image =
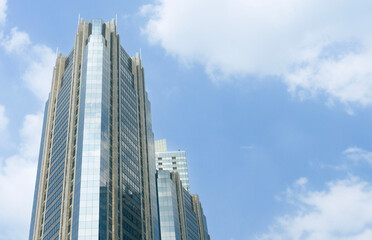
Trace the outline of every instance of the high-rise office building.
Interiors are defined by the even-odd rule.
[[[155,141],[156,168],[158,170],[166,170],[172,172],[178,172],[183,185],[187,191],[190,191],[188,172],[186,155],[186,151],[168,151],[166,141],[167,140],[163,139]]]
[[[115,21],[105,22],[96,18],[90,22],[81,19],[75,39],[75,44],[68,56],[58,55],[53,73],[52,86],[49,98],[46,104],[38,166],[29,239],[93,240],[104,239],[160,239],[155,173],[154,138],[152,130],[150,105],[145,88],[144,70],[142,66],[140,55],[130,57],[121,45]]]

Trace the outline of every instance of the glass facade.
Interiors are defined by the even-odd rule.
[[[74,48],[67,57],[58,54],[54,70],[52,88],[45,112],[42,141],[41,143],[29,239],[41,240],[54,239],[95,240],[102,239],[124,239],[128,240],[149,239],[160,239],[158,205],[156,193],[154,139],[151,123],[151,109],[145,88],[144,77],[140,56],[130,57],[121,45],[116,30],[116,24],[114,20],[106,23],[99,19],[95,19],[90,22],[80,19]]]
[[[162,240],[170,240],[181,239],[180,224],[179,220],[178,205],[176,185],[172,180],[169,171],[158,171],[157,176],[157,186],[159,206],[160,227],[161,237]]]
[[[109,79],[110,63],[109,52],[106,46],[106,41],[102,34],[103,21],[99,20],[92,20],[92,33],[84,50],[82,69],[82,93],[85,97],[80,102],[80,117],[82,125],[78,127],[82,134],[78,138],[78,153],[77,162],[79,162],[79,169],[76,170],[79,175],[79,188],[76,188],[75,205],[74,219],[79,221],[77,225],[73,224],[73,230],[72,239],[88,240],[89,239],[105,239],[107,234],[107,206],[108,158],[109,154],[108,143],[108,123]]]
[[[198,219],[198,221],[199,235],[201,240],[210,240],[210,237],[208,231],[207,225],[207,221],[205,216],[203,212],[203,209],[199,200],[199,196],[195,194],[193,195],[192,196],[192,200],[194,212],[195,212]]]
[[[137,117],[138,113],[138,104],[134,81],[134,77],[132,73],[132,63],[131,59],[122,47],[120,47],[120,119],[121,163],[121,173],[122,183],[121,190],[122,194],[121,203],[123,216],[122,219],[122,239],[142,239],[141,210],[141,191],[140,176],[141,166],[139,160],[139,154],[138,137],[139,133]]]
[[[66,147],[67,143],[68,125],[70,101],[70,96],[72,73],[71,75],[72,67],[72,62],[66,62],[65,69],[58,94],[56,99],[55,118],[53,132],[53,138],[51,148],[51,154],[49,171],[47,183],[48,189],[47,189],[45,209],[46,209],[44,220],[45,222],[43,232],[43,240],[55,239],[58,235],[60,227],[61,208],[62,202],[63,181],[65,176],[66,154],[67,150]],[[69,57],[73,56],[73,52],[71,52]]]
[[[197,216],[193,209],[192,197],[189,192],[182,188],[183,206],[182,205],[184,212],[186,229],[187,233],[187,240],[199,240],[200,238],[199,234],[198,221]]]
[[[39,191],[39,184],[40,174],[42,162],[44,145],[44,137],[46,129],[47,113],[49,104],[49,100],[48,100],[45,105],[43,123],[42,131],[40,148],[39,153],[38,166],[37,171],[37,175],[35,187],[33,203],[33,207],[30,227],[29,238],[30,239],[32,239],[34,232],[35,218],[37,203],[37,199]]]
[[[204,224],[199,222],[198,211],[194,206],[194,200],[192,195],[181,184],[179,173],[175,172],[171,172],[164,170],[159,170],[157,174],[157,181],[159,205],[159,215],[160,223],[161,239],[170,239],[193,240],[199,240],[204,239],[201,234],[205,235],[199,228],[200,224]]]
[[[150,159],[149,163],[150,183],[151,205],[152,212],[153,230],[154,239],[156,240],[160,240],[159,218],[158,211],[158,199],[156,189],[156,164],[154,160],[155,160],[155,148],[154,135],[152,130],[151,109],[151,105],[147,95],[146,93],[146,117],[147,121],[146,126],[147,124],[148,140],[148,154],[149,152],[148,158]]]
[[[203,223],[203,227],[202,234],[204,234],[204,239],[206,240],[210,240],[210,237],[208,233],[207,220],[205,215],[203,213],[202,217]]]

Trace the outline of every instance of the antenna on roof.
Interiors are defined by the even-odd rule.
[[[142,57],[141,48],[140,49],[140,59]]]
[[[57,46],[56,53],[56,58],[55,56],[56,60],[58,56],[58,48]]]
[[[118,25],[117,17],[117,13],[115,18],[116,30]]]

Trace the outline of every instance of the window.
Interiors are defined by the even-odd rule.
[[[173,155],[172,159],[176,159],[175,155],[174,157]]]
[[[162,162],[157,163],[160,165],[162,165]]]
[[[163,168],[159,168],[159,170],[163,170]]]
[[[177,168],[178,167],[173,167],[173,170],[176,170]]]
[[[172,164],[176,164],[176,162],[172,162]]]
[[[158,157],[158,160],[162,160],[162,157]]]

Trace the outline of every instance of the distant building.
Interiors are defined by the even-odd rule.
[[[166,141],[164,138],[163,140],[159,140],[155,141],[156,170],[166,170],[172,172],[178,172],[183,185],[187,191],[190,191],[188,171],[186,155],[186,151],[168,151]]]
[[[163,140],[156,140],[155,143],[155,152],[167,152],[167,146],[166,139],[161,139]]]
[[[210,237],[208,233],[207,223],[206,216],[204,215],[202,206],[200,200],[199,202],[199,197],[197,194],[193,194],[195,195],[192,195],[193,207],[194,211],[196,211],[198,220],[198,224],[200,236],[200,240],[210,240]]]
[[[179,174],[176,172],[171,172],[164,170],[157,171],[158,200],[159,202],[159,214],[161,238],[163,240],[172,240],[176,239],[187,240],[199,240],[203,239],[210,240],[206,238],[201,238],[201,236],[208,236],[208,232],[204,233],[204,229],[208,229],[203,227],[201,232],[200,226],[206,226],[206,222],[199,223],[199,218],[198,216],[199,212],[197,208],[198,204],[194,204],[193,197],[182,185]]]
[[[190,192],[186,155],[186,151],[167,151],[166,139],[161,140],[155,141],[155,149],[157,173],[157,187],[159,208],[159,215],[161,239],[164,240],[172,240],[176,239],[187,240],[210,240],[208,232],[207,223],[198,195],[191,195]]]
[[[179,219],[180,217],[178,210],[178,204],[177,195],[176,184],[172,181],[171,176],[169,171],[157,171],[157,188],[159,212],[161,238],[161,240],[170,240],[181,239],[181,232]]]

